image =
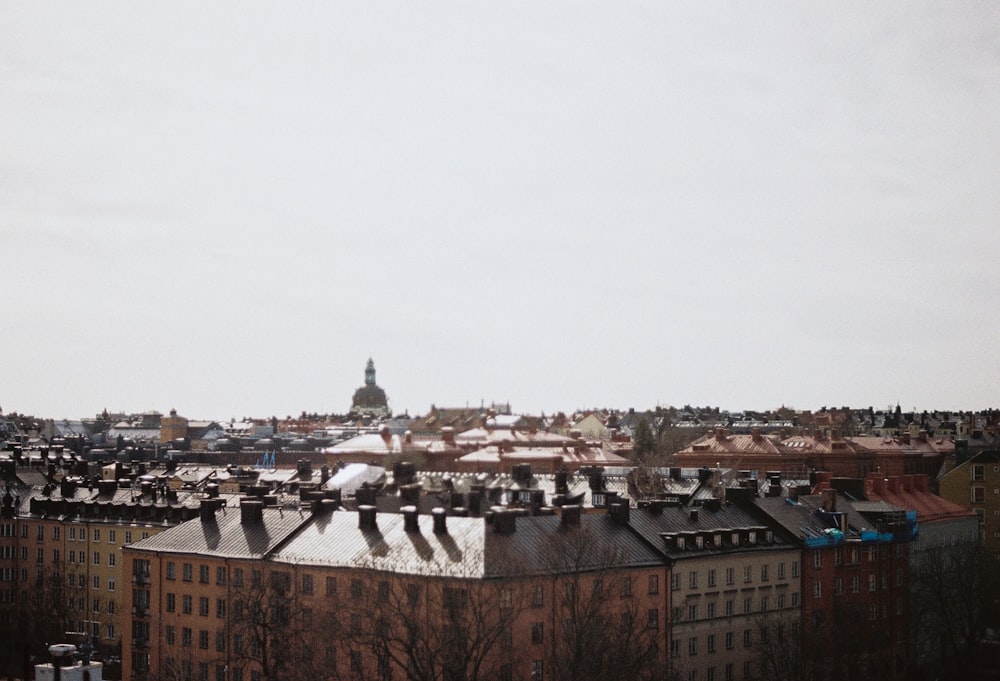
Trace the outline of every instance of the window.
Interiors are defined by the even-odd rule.
[[[531,642],[534,644],[539,644],[543,643],[543,623],[539,622],[534,622],[531,627]]]
[[[746,648],[752,647],[753,640],[752,639],[752,629],[744,629],[743,634],[743,646]]]
[[[208,649],[209,645],[209,632],[206,630],[199,630],[199,648],[204,649]]]
[[[532,590],[531,607],[542,607],[544,603],[544,587],[541,585],[535,585]]]
[[[204,616],[208,616],[209,612],[209,598],[205,597],[199,597],[199,615]]]
[[[216,568],[216,585],[226,585],[226,568],[221,566]]]
[[[716,586],[716,569],[710,569],[708,572],[708,578],[707,576],[708,583],[708,587],[712,588]]]
[[[689,574],[689,589],[698,589],[698,573],[695,571],[691,571]]]
[[[108,563],[106,563],[110,566],[115,566],[116,564],[116,555],[113,553],[109,553],[108,556]]]
[[[842,594],[842,580],[839,576],[835,578],[834,587],[834,594],[838,596]]]
[[[734,567],[726,567],[726,585],[733,585],[735,580],[734,575]]]
[[[37,532],[36,537],[38,541],[44,541],[44,527],[40,525],[37,528]]]
[[[653,574],[648,576],[648,592],[651,596],[659,593],[659,586],[658,575]]]
[[[972,487],[972,503],[984,503],[985,499],[985,492],[984,488],[980,486]]]
[[[313,576],[310,574],[302,574],[302,593],[309,595],[313,594]]]
[[[113,530],[109,530],[109,535],[108,542],[112,544],[116,543],[116,530],[111,529]]]
[[[632,594],[632,582],[631,577],[626,576],[621,583],[621,587],[620,594],[623,597],[630,597]]]
[[[791,595],[791,607],[795,608],[799,606],[799,591],[794,591]]]
[[[326,578],[326,585],[325,592],[327,596],[335,595],[337,591],[337,584],[336,577],[328,576]]]
[[[184,563],[182,567],[182,577],[184,581],[192,581],[193,577],[193,569],[192,564],[188,563]]]
[[[688,643],[688,652],[689,656],[694,656],[698,654],[698,644],[697,637],[690,637]]]
[[[94,575],[93,578],[93,589],[98,590],[100,589],[100,576],[98,575]]]
[[[708,667],[706,670],[706,681],[715,681],[715,667]]]
[[[673,572],[671,580],[671,590],[679,590],[681,587],[681,574],[678,572]]]
[[[53,533],[52,531],[53,539],[55,540],[59,540],[60,538],[60,525],[59,527],[58,525],[53,527]]]
[[[981,464],[974,464],[972,467],[972,481],[984,481],[985,477],[985,466]]]
[[[101,612],[100,599],[98,598],[94,598],[92,602],[92,610],[97,613]]]
[[[100,555],[102,555],[98,552],[93,552],[93,565],[97,566],[101,564]]]
[[[544,677],[544,664],[542,660],[536,660],[532,662],[531,677],[531,681],[543,681]]]
[[[813,594],[814,592],[814,598],[822,598],[822,582],[819,580],[815,580],[814,583]]]
[[[870,574],[868,581],[868,592],[875,592],[877,588],[877,582],[875,574]]]
[[[780,581],[785,579],[785,562],[780,562],[777,566],[777,577]]]
[[[671,657],[680,657],[680,639],[671,639],[670,650]]]
[[[243,572],[242,568],[233,568],[233,585],[238,587],[242,587],[244,583]]]
[[[786,597],[784,593],[779,593],[777,596],[777,609],[784,609],[786,606]]]
[[[216,607],[217,615],[216,613],[217,618],[225,618],[227,610],[227,601],[219,597],[216,602],[217,608]]]
[[[708,634],[706,644],[706,649],[708,653],[714,653],[716,649],[716,634]]]
[[[761,577],[760,578],[762,582],[769,582],[769,565],[763,564],[761,567],[760,573]]]
[[[791,561],[791,574],[792,578],[799,578],[799,566],[798,561]]]
[[[174,645],[176,636],[175,629],[174,625],[167,625],[165,630],[166,640],[167,645]]]
[[[744,580],[743,578],[744,583],[752,583],[752,566],[746,565],[744,568]]]
[[[760,599],[760,611],[765,612],[769,610],[769,595],[763,595]]]
[[[71,541],[76,539],[76,528],[72,527],[69,528],[69,533],[68,537]],[[5,533],[4,536],[11,536],[9,535]]]
[[[193,600],[191,595],[187,594],[182,595],[182,609],[183,613],[187,614],[191,614],[193,610]]]
[[[193,630],[187,626],[182,629],[182,646],[190,647],[192,645],[193,635]]]
[[[706,616],[709,620],[715,618],[716,614],[716,604],[714,601],[707,603],[706,610],[707,608]]]
[[[654,608],[655,609],[649,609],[647,616],[647,628],[652,629],[659,629],[659,610]]]
[[[101,534],[100,529],[95,528],[93,531],[93,541],[95,542],[99,542],[100,540]]]
[[[166,593],[166,612],[175,612],[176,606],[176,598],[174,593]]]
[[[210,566],[206,565],[199,565],[199,582],[205,584],[209,583]]]
[[[851,592],[856,594],[860,592],[860,577],[856,575],[851,577]]]
[[[127,544],[131,544],[132,542],[132,532],[127,530],[126,532],[125,530],[125,536],[124,543]]]
[[[352,598],[356,599],[360,599],[362,595],[363,591],[363,583],[358,579],[352,579],[351,584],[351,594]]]
[[[813,550],[813,568],[822,568],[822,554],[821,550]]]
[[[696,603],[688,605],[688,620],[693,621],[698,619],[698,606]]]

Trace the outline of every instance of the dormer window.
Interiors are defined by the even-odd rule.
[[[714,540],[714,544],[716,548],[720,548],[722,545],[722,537],[721,533],[715,533],[713,538]]]
[[[699,550],[704,548],[704,539],[701,535],[697,536],[695,540],[696,546]]]
[[[677,537],[676,541],[677,547],[678,549],[683,550],[686,548],[686,541],[684,537]]]
[[[767,530],[766,532],[765,530],[765,542],[769,544],[773,543],[773,533],[771,530]]]
[[[748,540],[749,544],[753,545],[756,544],[757,534],[756,536],[756,531],[752,530],[748,532]]]
[[[731,535],[731,544],[734,546],[739,546],[740,544],[740,536],[738,532],[733,532]]]

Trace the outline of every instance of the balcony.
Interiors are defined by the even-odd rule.
[[[146,585],[150,584],[150,578],[148,574],[133,574],[133,583],[139,585]]]
[[[132,638],[132,645],[134,649],[145,649],[149,647],[148,639],[144,638]]]
[[[132,612],[133,616],[141,618],[149,617],[149,611],[147,607],[137,606],[132,608]]]

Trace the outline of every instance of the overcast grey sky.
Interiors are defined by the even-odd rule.
[[[971,408],[997,406],[1000,279],[1000,4],[993,2],[702,3],[461,0],[430,2],[87,2],[5,2],[0,5],[0,275],[3,281],[0,404],[4,410],[73,418],[109,410],[175,409],[193,419],[346,411],[370,355],[396,412],[506,400],[519,412],[694,404],[734,409],[836,405]]]

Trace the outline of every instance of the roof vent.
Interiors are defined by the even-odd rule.
[[[447,534],[447,521],[446,523],[447,514],[445,509],[441,507],[436,507],[431,510],[433,521],[433,532],[436,534]]]
[[[369,505],[362,505],[358,507],[359,521],[359,529],[366,530],[377,530],[377,510],[375,506]]]
[[[404,519],[404,531],[411,533],[419,533],[418,512],[417,506],[413,505],[402,506],[400,509]]]

